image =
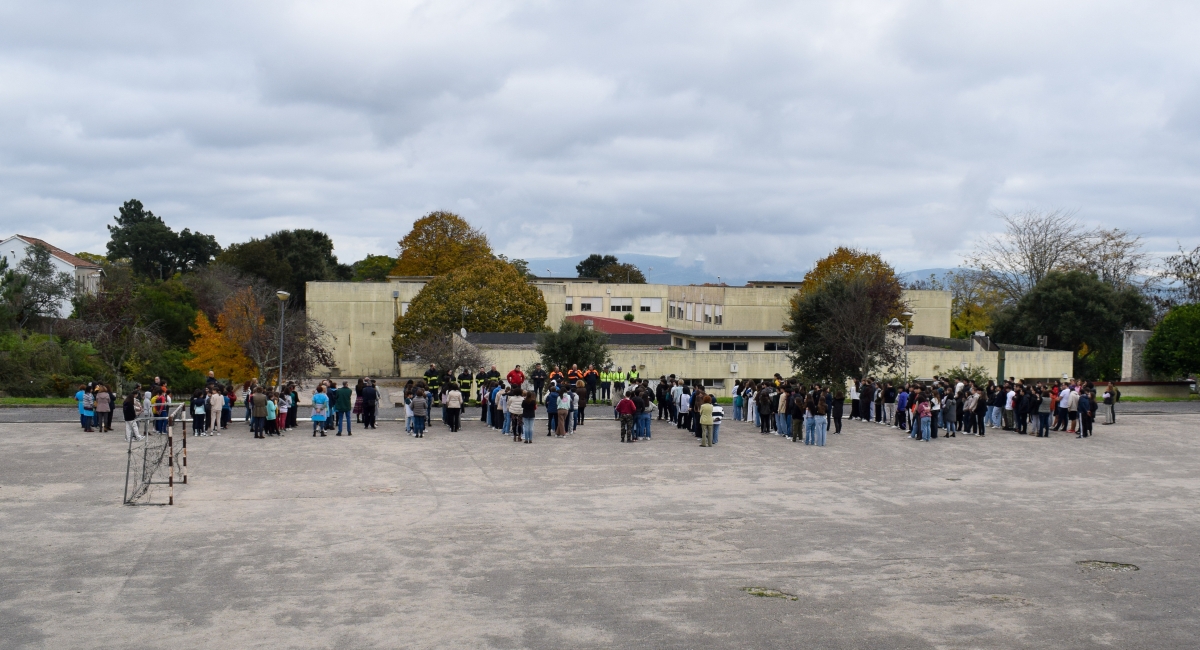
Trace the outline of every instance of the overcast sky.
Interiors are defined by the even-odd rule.
[[[125,199],[138,198],[175,228],[212,233],[224,245],[287,228],[318,228],[331,234],[342,262],[394,250],[414,219],[433,209],[453,210],[484,230],[498,250],[519,258],[630,252],[701,258],[707,270],[727,277],[778,276],[802,271],[838,243],[878,250],[900,270],[956,265],[979,233],[998,228],[992,210],[1068,207],[1092,225],[1127,228],[1144,235],[1152,252],[1199,244],[1200,2],[617,2],[402,2],[4,2],[0,3],[0,232],[40,236],[66,249],[103,253],[111,217]]]

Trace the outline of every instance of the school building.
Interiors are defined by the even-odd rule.
[[[716,286],[604,283],[584,278],[535,278],[533,282],[548,303],[547,328],[557,328],[567,317],[609,334],[613,366],[627,370],[635,364],[643,378],[672,374],[700,382],[721,394],[737,380],[792,375],[784,324],[798,281],[753,281],[744,286]],[[307,284],[307,313],[330,332],[336,367],[330,370],[337,376],[418,377],[427,366],[395,359],[391,346],[394,319],[406,313],[408,306],[430,277],[395,277],[386,282],[311,282]],[[912,376],[929,377],[968,365],[987,368],[993,376],[1040,378],[1058,377],[1071,372],[1071,353],[997,345],[981,337],[974,341],[950,339],[951,293],[943,291],[905,291],[903,298],[913,316],[908,341],[908,365]],[[518,364],[527,369],[538,361],[534,334],[468,333],[467,339],[485,351],[503,372]]]

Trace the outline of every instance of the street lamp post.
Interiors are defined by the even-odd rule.
[[[278,290],[276,294],[279,301],[280,314],[279,337],[279,370],[277,380],[277,387],[282,391],[282,375],[284,347],[284,317],[286,304],[290,296],[289,292],[282,290]]]
[[[903,342],[905,362],[905,374],[904,379],[907,384],[909,377],[909,366],[907,342],[907,334],[911,327],[911,318],[914,314],[910,311],[906,311],[900,314],[906,318],[903,324],[898,318],[894,318],[886,325],[891,331],[898,333],[903,332]]]

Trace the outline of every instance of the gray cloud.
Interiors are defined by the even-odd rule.
[[[1200,242],[1197,214],[1197,58],[1192,44],[1200,10],[1190,3],[1154,3],[1132,13],[1126,3],[1019,2],[990,5],[933,2],[489,3],[464,2],[212,3],[188,8],[159,3],[12,2],[0,7],[0,221],[5,231],[40,235],[70,249],[103,252],[107,223],[121,201],[136,196],[174,225],[214,233],[224,245],[281,228],[314,227],[330,232],[344,261],[392,250],[413,219],[432,209],[454,209],[482,228],[509,255],[537,258],[602,251],[679,255],[725,277],[795,275],[836,244],[873,248],[903,269],[955,265],[975,237],[997,227],[989,212],[1037,206],[1077,208],[1085,222],[1142,232],[1154,251]]]

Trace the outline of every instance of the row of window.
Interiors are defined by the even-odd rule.
[[[603,312],[604,298],[600,297],[591,298],[587,297],[566,297],[565,302],[565,311],[573,313],[577,304],[579,312]],[[638,298],[639,311],[645,313],[662,313],[662,298]],[[633,312],[633,298],[624,298],[614,297],[609,299],[610,312]]]
[[[708,345],[709,351],[748,351],[748,342],[737,342],[711,341]],[[785,342],[764,342],[764,351],[789,351],[789,343]],[[680,348],[685,348],[685,339],[681,337],[672,337],[672,346]],[[686,340],[686,349],[696,349],[696,341],[692,340]]]
[[[699,303],[668,301],[668,318],[679,319],[687,321],[723,325],[723,305],[716,305]]]

